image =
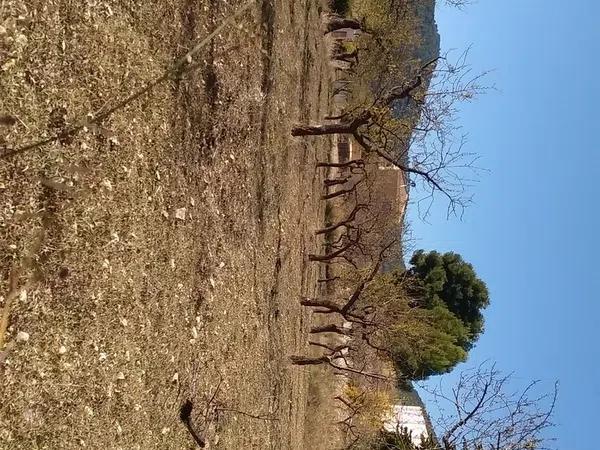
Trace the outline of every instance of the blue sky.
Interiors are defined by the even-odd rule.
[[[429,223],[417,220],[413,206],[411,219],[417,248],[457,251],[473,264],[490,289],[492,304],[486,313],[486,330],[465,366],[472,366],[484,360],[496,360],[500,369],[515,372],[519,380],[541,379],[549,390],[554,380],[561,382],[554,434],[559,438],[556,447],[563,450],[598,450],[597,429],[600,419],[600,304],[598,300],[600,289],[599,199],[600,195],[600,146],[598,142],[600,90],[597,78],[600,66],[600,0],[480,0],[462,11],[443,6],[438,7],[437,18],[443,49],[463,49],[472,44],[470,62],[477,71],[493,69],[487,80],[498,89],[461,108],[460,122],[469,134],[468,150],[481,154],[480,165],[490,170],[474,188],[475,202],[466,212],[462,220],[444,218],[445,205],[440,197]],[[452,383],[452,374],[445,382]]]

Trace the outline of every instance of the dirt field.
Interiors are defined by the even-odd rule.
[[[89,127],[73,137],[0,161],[0,305],[6,305],[8,271],[20,267],[19,286],[27,286],[11,306],[5,360],[0,369],[0,449],[179,449],[196,448],[179,417],[180,406],[188,399],[193,402],[192,423],[214,449],[292,449],[319,448],[304,443],[308,372],[289,366],[288,355],[306,351],[308,312],[298,305],[298,296],[314,294],[317,266],[307,264],[307,254],[318,247],[312,232],[323,221],[323,203],[317,200],[321,183],[313,163],[327,154],[328,139],[293,140],[288,134],[292,123],[321,117],[327,108],[329,77],[315,0],[266,1],[253,6],[235,26],[229,26],[195,62],[199,69],[158,86],[153,93],[115,113],[100,127]],[[0,113],[11,115],[0,128],[1,146],[17,146],[61,131],[93,112],[101,111],[161,74],[166,67],[235,10],[239,3],[219,0],[105,0],[3,0],[0,7]]]

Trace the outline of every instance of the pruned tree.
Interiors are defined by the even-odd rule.
[[[395,366],[399,377],[405,379],[422,379],[433,375],[447,372],[466,359],[467,353],[461,345],[468,336],[468,330],[461,321],[444,307],[428,309],[413,303],[406,293],[405,287],[398,285],[394,272],[378,275],[361,296],[359,306],[364,309],[369,306],[370,312],[361,325],[359,337],[367,346],[378,353],[380,357],[390,360]]]
[[[387,253],[396,243],[397,239],[391,239],[379,249],[376,257],[369,268],[362,271],[364,274],[356,285],[351,291],[342,304],[338,304],[337,302],[330,299],[313,299],[303,298],[300,303],[304,306],[308,306],[318,308],[325,313],[335,313],[339,314],[346,320],[350,322],[364,319],[364,317],[354,312],[355,307],[363,292],[379,273],[382,264]]]
[[[376,262],[344,302],[336,301],[328,298],[316,299],[302,298],[301,305],[314,308],[317,313],[341,316],[346,321],[352,324],[352,328],[343,328],[333,323],[313,328],[310,332],[317,333],[327,332],[348,337],[363,344],[363,349],[394,364],[398,377],[407,380],[422,379],[431,375],[445,373],[466,359],[467,353],[462,344],[468,339],[469,332],[462,321],[441,305],[428,309],[412,304],[403,287],[397,285],[397,278],[394,273],[379,273],[380,262]],[[365,353],[355,359],[364,359]]]
[[[347,228],[356,228],[355,222],[357,218],[358,213],[368,208],[368,204],[356,201],[353,207],[347,215],[343,218],[335,222],[325,224],[322,228],[315,231],[317,235],[330,233],[342,227]]]
[[[358,365],[351,364],[346,358],[347,353],[357,351],[351,344],[357,330],[354,325],[365,325],[369,323],[367,316],[369,311],[356,311],[355,306],[362,293],[376,276],[379,271],[385,255],[396,242],[390,241],[380,249],[377,258],[367,270],[360,271],[363,275],[359,282],[352,289],[343,303],[333,299],[323,298],[316,299],[302,298],[300,302],[303,306],[315,308],[315,312],[318,313],[337,316],[345,321],[344,325],[340,325],[333,320],[329,323],[323,325],[313,326],[310,330],[311,335],[333,334],[341,338],[342,343],[338,345],[331,345],[313,340],[308,343],[314,346],[324,348],[325,352],[318,356],[311,356],[295,355],[291,357],[292,365],[328,365],[337,371],[351,373],[374,379],[387,380],[388,376],[366,370],[366,364]]]
[[[406,73],[406,68],[390,68],[384,73],[380,71],[377,79],[370,79],[371,87],[362,95],[355,95],[355,101],[335,117],[336,121],[319,124],[296,125],[292,130],[292,136],[348,135],[356,141],[365,155],[372,155],[401,170],[408,178],[413,177],[424,194],[422,200],[433,200],[437,193],[443,195],[448,203],[448,213],[460,214],[470,201],[466,185],[476,169],[476,156],[463,151],[464,137],[456,135],[458,129],[453,122],[456,111],[456,103],[463,100],[469,100],[485,89],[479,84],[480,76],[469,77],[469,69],[465,62],[466,55],[462,55],[457,64],[451,64],[446,57],[433,59],[414,70],[408,81],[397,82]],[[428,215],[430,202],[423,210],[423,215]]]
[[[361,160],[361,164],[356,166],[334,167],[324,182],[324,193],[320,198],[328,201],[330,207],[337,212],[319,229],[315,230],[315,235],[325,235],[322,252],[309,254],[309,260],[328,264],[340,262],[358,268],[377,260],[381,250],[387,247],[386,253],[392,254],[388,245],[392,241],[397,244],[398,227],[401,208],[387,198],[381,199],[382,190],[377,176],[378,166],[367,160]]]
[[[330,12],[323,15],[324,27],[325,28],[324,32],[325,34],[333,32],[338,30],[345,29],[349,29],[365,31],[365,26],[364,22],[358,19],[353,18],[349,17],[345,17],[339,14]]]
[[[328,350],[320,356],[312,357],[311,356],[297,355],[290,356],[290,360],[293,365],[304,366],[327,365],[334,369],[338,372],[343,373],[353,374],[372,379],[386,381],[390,381],[390,378],[382,374],[370,372],[366,369],[366,363],[359,367],[351,365],[346,357],[348,345],[341,345]]]

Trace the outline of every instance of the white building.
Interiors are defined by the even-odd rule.
[[[404,428],[411,434],[412,441],[417,446],[421,444],[422,438],[426,438],[429,436],[427,424],[426,415],[423,408],[419,406],[415,406],[395,405],[390,416],[384,423],[384,429],[392,433]]]

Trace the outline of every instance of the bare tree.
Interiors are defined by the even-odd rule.
[[[376,174],[378,170],[378,166],[368,161],[362,161],[360,166],[333,167],[334,171],[324,182],[324,193],[320,199],[331,201],[330,205],[339,213],[337,217],[333,217],[319,229],[315,230],[315,235],[326,235],[322,252],[309,254],[309,260],[329,264],[342,262],[355,268],[366,265],[380,257],[379,252],[385,247],[388,254],[390,240],[397,243],[397,238],[400,206],[388,200],[378,198],[382,193]]]
[[[340,345],[327,351],[320,356],[316,357],[294,355],[290,357],[290,360],[293,365],[305,366],[306,365],[327,365],[339,372],[344,372],[358,375],[363,377],[378,380],[387,381],[391,380],[387,376],[377,373],[369,372],[366,368],[366,363],[361,367],[357,367],[350,364],[346,357],[347,352],[349,348],[347,345]]]
[[[469,5],[473,3],[473,0],[446,0],[445,3],[450,6],[455,7],[459,9],[462,9]]]
[[[375,155],[418,181],[425,200],[432,200],[439,193],[448,201],[448,213],[460,214],[471,201],[467,190],[469,179],[474,176],[476,156],[463,150],[465,141],[454,121],[458,102],[469,100],[486,89],[480,83],[481,75],[471,76],[465,53],[454,64],[450,63],[447,57],[437,58],[421,66],[408,82],[397,84],[397,73],[377,81],[378,88],[367,97],[360,99],[358,104],[351,105],[335,117],[336,121],[315,125],[298,125],[292,129],[292,136],[313,136],[339,134],[352,136],[367,155]],[[429,212],[428,206],[423,215]]]
[[[462,372],[456,384],[449,393],[440,387],[433,389],[425,388],[431,395],[440,415],[439,427],[442,431],[441,446],[443,450],[480,450],[536,450],[549,449],[553,440],[547,437],[547,430],[553,427],[552,418],[557,398],[557,384],[551,393],[538,393],[539,381],[532,381],[519,391],[514,391],[512,374],[506,375],[497,370],[495,364],[485,363],[477,368]]]

